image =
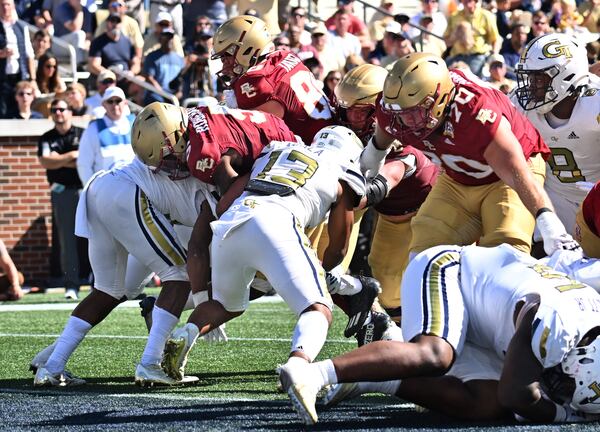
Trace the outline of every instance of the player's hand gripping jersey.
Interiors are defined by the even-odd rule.
[[[316,84],[313,75],[297,56],[293,52],[277,50],[269,54],[266,59],[250,69],[244,74],[234,81],[233,86],[238,108],[247,109],[255,109],[259,106],[269,101],[278,101],[285,111],[283,119],[292,131],[301,137],[306,144],[310,143],[317,132],[324,127],[334,124],[332,112],[327,97]]]
[[[487,147],[493,139],[503,115],[510,122],[512,131],[521,144],[526,159],[538,152],[547,157],[550,153],[539,133],[525,117],[516,110],[506,95],[490,87],[475,77],[458,70],[452,69],[449,76],[456,87],[454,99],[450,105],[448,114],[442,125],[424,139],[414,133],[403,130],[402,124],[395,122],[392,117],[384,112],[381,106],[382,100],[381,95],[377,103],[376,114],[378,123],[387,133],[400,140],[403,145],[411,145],[421,150],[434,161],[442,166],[450,177],[457,182],[466,185],[479,185],[492,183],[499,180],[483,156]]]
[[[264,147],[274,140],[279,141],[296,141],[296,138],[283,121],[276,116],[258,111],[250,111],[227,108],[223,106],[193,108],[188,113],[188,119],[189,143],[187,160],[191,175],[207,183],[213,183],[213,173],[223,154],[229,149],[235,150],[243,159],[243,165],[238,173],[242,174],[251,170],[252,165]]]

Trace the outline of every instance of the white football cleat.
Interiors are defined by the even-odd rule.
[[[62,373],[52,374],[46,369],[43,367],[37,368],[36,374],[34,378],[34,386],[38,387],[51,386],[58,387],[73,386],[77,386],[86,384],[86,381],[80,378],[73,376],[70,372],[65,370]]]
[[[323,404],[329,407],[334,406],[341,402],[345,400],[349,400],[357,397],[365,393],[361,387],[361,383],[357,382],[351,383],[343,383],[337,384],[330,386],[326,394],[322,399]]]
[[[160,385],[173,385],[178,384],[178,381],[167,375],[160,365],[144,365],[140,363],[136,366],[135,377],[135,384],[145,387],[147,386]]]
[[[39,368],[44,367],[50,356],[54,350],[57,342],[56,340],[55,342],[45,348],[36,354],[31,361],[29,370],[35,374]]]
[[[309,363],[305,365],[296,363],[292,364],[287,363],[277,369],[282,387],[287,392],[293,407],[303,422],[307,425],[312,425],[318,422],[318,416],[316,410],[316,402],[317,394],[321,387],[311,379],[311,372],[308,367]]]
[[[199,332],[198,327],[189,323],[184,326],[174,331],[166,344],[163,357],[162,366],[168,376],[178,381],[183,380],[185,367],[187,363],[189,352],[194,345],[198,338]]]

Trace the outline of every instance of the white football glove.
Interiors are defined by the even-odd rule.
[[[391,147],[384,150],[377,149],[373,142],[373,138],[371,138],[362,152],[360,156],[360,168],[364,176],[368,179],[375,178],[384,164],[387,154],[391,151]]]
[[[591,182],[579,181],[575,183],[577,188],[587,193],[594,187],[595,183]]]
[[[567,233],[563,224],[553,211],[545,211],[536,218],[536,222],[542,237],[546,254],[550,256],[556,251],[561,249],[575,251],[581,251],[580,245],[574,240],[572,236]]]
[[[225,323],[220,326],[219,327],[212,330],[203,336],[204,341],[209,342],[227,342],[228,338],[225,331]]]
[[[238,108],[237,100],[235,94],[234,90],[224,90],[223,93],[224,98],[226,106],[229,108]]]

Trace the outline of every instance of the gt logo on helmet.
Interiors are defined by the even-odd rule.
[[[553,40],[544,46],[542,50],[542,54],[547,58],[554,58],[559,57],[564,55],[567,58],[572,58],[571,52],[568,46],[561,44],[559,40]]]

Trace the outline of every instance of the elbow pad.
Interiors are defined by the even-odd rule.
[[[389,189],[387,181],[385,177],[379,174],[377,176],[367,181],[366,196],[367,200],[366,205],[368,207],[375,205],[379,203],[388,195]]]

